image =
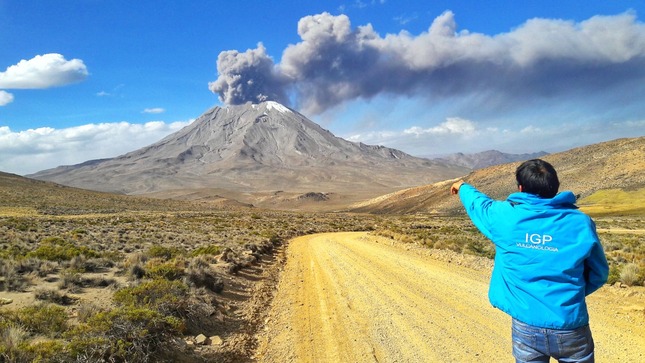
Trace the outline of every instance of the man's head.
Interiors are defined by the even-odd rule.
[[[552,165],[540,159],[527,160],[519,166],[516,171],[516,179],[520,191],[537,195],[544,198],[552,198],[557,194],[559,186],[559,182],[557,174]]]

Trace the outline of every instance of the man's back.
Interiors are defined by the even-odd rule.
[[[595,226],[590,218],[576,209],[574,195],[569,192],[560,193],[553,198],[543,198],[527,193],[514,193],[505,201],[494,201],[467,184],[459,194],[473,223],[496,245],[495,265],[488,294],[492,304],[515,318],[532,325],[547,328],[564,329],[575,328],[589,323],[584,296],[604,284],[601,274],[588,283],[585,274],[585,265],[600,258],[600,265],[605,259],[595,231]]]

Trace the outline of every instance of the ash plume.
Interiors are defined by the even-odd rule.
[[[426,32],[416,35],[403,31],[397,34],[379,35],[370,24],[353,29],[348,16],[325,13],[302,18],[297,25],[300,42],[288,46],[283,52],[280,63],[275,64],[261,44],[256,49],[241,53],[234,51],[222,52],[218,59],[219,78],[210,84],[211,90],[219,95],[223,102],[233,104],[270,99],[284,102],[290,94],[302,110],[311,113],[319,113],[344,102],[356,99],[369,99],[380,94],[426,97],[430,100],[455,96],[473,96],[485,105],[494,99],[495,107],[508,107],[528,100],[566,96],[584,97],[605,92],[633,94],[633,84],[642,84],[645,79],[645,27],[632,12],[609,16],[596,16],[581,22],[550,19],[531,19],[511,31],[491,36],[458,29],[453,12],[446,11],[434,20]]]
[[[264,46],[260,42],[256,49],[250,49],[243,53],[233,50],[221,52],[218,57],[217,66],[219,76],[216,81],[209,83],[209,89],[213,92],[218,94],[221,101],[231,105],[243,104],[247,102],[257,103],[269,100],[286,103],[285,83],[282,75],[274,70],[274,62],[266,53]]]

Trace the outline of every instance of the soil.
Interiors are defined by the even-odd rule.
[[[464,259],[434,255],[432,251],[410,245],[399,245],[391,240],[361,232],[308,235],[291,241],[286,251],[287,262],[284,266],[272,304],[258,338],[258,345],[254,360],[261,362],[468,362],[480,361],[512,362],[509,317],[489,304],[487,297],[490,265],[486,263],[472,264]],[[605,286],[587,298],[596,348],[597,361],[645,362],[645,288],[638,287]]]

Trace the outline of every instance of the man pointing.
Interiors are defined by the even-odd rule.
[[[512,316],[513,354],[517,362],[549,362],[550,356],[561,362],[594,362],[594,345],[589,325],[589,318],[585,297],[598,289],[607,281],[608,267],[605,255],[597,235],[595,225],[591,218],[579,211],[575,205],[576,197],[569,191],[558,193],[559,183],[556,171],[551,164],[539,159],[525,161],[516,170],[518,192],[509,195],[506,201],[496,201],[461,180],[451,185],[451,194],[458,194],[472,222],[496,246],[495,262],[489,288],[489,299],[492,305]]]

